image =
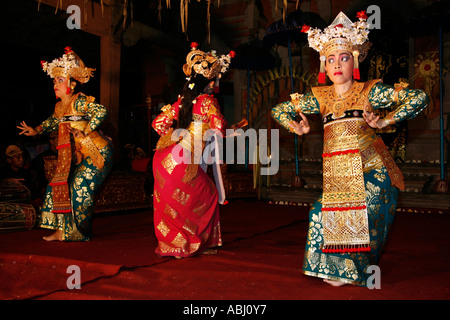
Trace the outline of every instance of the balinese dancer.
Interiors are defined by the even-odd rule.
[[[113,150],[110,140],[102,135],[98,129],[105,119],[108,113],[107,109],[102,105],[96,103],[94,97],[74,92],[77,83],[84,84],[92,77],[94,69],[86,67],[83,62],[68,46],[63,56],[50,62],[41,62],[43,70],[53,79],[55,94],[59,100],[56,104],[52,115],[35,128],[29,126],[23,121],[18,127],[23,135],[30,136],[58,131],[58,154],[57,167],[47,188],[41,215],[40,227],[55,230],[53,234],[43,237],[48,241],[87,241],[91,237],[94,206],[94,196],[111,170]]]
[[[354,23],[341,11],[332,24],[322,31],[304,25],[302,30],[308,34],[309,45],[320,53],[320,64],[319,83],[325,83],[325,72],[334,85],[313,87],[310,92],[303,95],[293,94],[290,101],[278,104],[272,111],[273,118],[284,127],[294,133],[300,135],[308,133],[310,128],[306,114],[321,114],[324,126],[323,167],[323,193],[313,205],[309,214],[309,226],[303,266],[303,272],[307,275],[321,278],[330,285],[339,286],[347,283],[366,287],[369,275],[368,267],[377,263],[384,246],[396,212],[398,190],[404,188],[403,176],[387,148],[375,130],[415,117],[428,105],[429,98],[422,90],[407,89],[405,85],[384,85],[379,79],[359,83],[359,64],[367,54],[369,46],[368,37],[369,29],[366,12],[362,11],[357,14],[359,20]],[[394,110],[383,119],[376,115],[376,110],[393,106]],[[301,121],[295,121],[298,114]]]
[[[214,248],[222,245],[219,211],[219,198],[218,191],[214,183],[200,167],[202,162],[205,145],[204,136],[206,132],[214,132],[220,136],[224,136],[227,125],[216,99],[210,93],[210,86],[228,69],[233,52],[226,55],[216,56],[214,52],[206,53],[198,49],[196,43],[191,43],[191,50],[188,54],[183,69],[187,79],[181,94],[173,105],[164,106],[161,114],[154,119],[152,126],[161,137],[157,144],[153,160],[154,186],[154,224],[158,245],[155,251],[159,256],[173,256],[177,258],[189,257],[199,253],[208,254],[213,254],[218,251]]]

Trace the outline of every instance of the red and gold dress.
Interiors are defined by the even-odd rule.
[[[161,114],[154,119],[152,126],[161,137],[157,145],[153,160],[154,188],[154,224],[158,245],[155,251],[159,256],[167,256],[188,257],[204,251],[209,248],[222,246],[219,211],[218,192],[214,183],[200,167],[199,163],[205,146],[203,136],[207,130],[212,129],[223,135],[226,127],[226,122],[220,110],[217,100],[213,96],[205,94],[197,97],[193,104],[193,118],[183,137],[178,139],[173,137],[174,131],[172,127],[174,120],[178,120],[178,113],[180,109],[180,99],[172,105],[166,105],[163,109]]]

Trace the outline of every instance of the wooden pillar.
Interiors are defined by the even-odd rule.
[[[109,112],[108,124],[105,132],[113,141],[117,150],[118,145],[116,145],[119,141],[119,103],[120,81],[120,71],[121,49],[120,43],[116,43],[111,35],[101,36],[101,42],[100,46],[101,50],[100,90],[99,102],[107,108]]]

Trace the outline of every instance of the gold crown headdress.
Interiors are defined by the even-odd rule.
[[[50,63],[43,61],[41,61],[42,68],[51,78],[64,77],[68,79],[72,78],[82,83],[87,83],[92,76],[95,69],[86,67],[82,60],[73,52],[71,47],[65,47],[65,54],[60,58],[55,59]]]
[[[197,50],[198,44],[194,42],[191,45],[191,50],[188,54],[186,58],[186,64],[183,65],[183,70],[186,76],[190,77],[193,73],[201,75],[210,80],[227,71],[230,64],[231,60],[235,55],[234,51],[232,51],[227,55],[216,56],[215,51],[213,51],[206,53],[198,49]]]
[[[325,83],[325,64],[326,56],[333,51],[338,50],[345,50],[351,52],[354,58],[354,63],[353,78],[359,80],[360,78],[358,62],[362,62],[366,56],[370,44],[368,41],[369,25],[366,21],[367,17],[365,10],[357,13],[359,20],[353,23],[343,12],[340,12],[332,23],[322,31],[316,28],[311,28],[305,24],[301,31],[308,34],[308,42],[310,47],[319,52],[320,56],[320,62],[319,83]]]

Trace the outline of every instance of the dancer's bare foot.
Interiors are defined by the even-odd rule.
[[[62,232],[61,230],[57,230],[52,234],[48,236],[44,236],[43,239],[47,241],[62,241]]]
[[[205,250],[200,254],[207,255],[214,255],[218,253],[218,250],[210,248]],[[182,259],[185,257],[179,256],[174,256],[175,259]]]
[[[345,285],[346,283],[340,281],[336,281],[325,279],[323,279],[324,282],[331,285],[331,286],[338,287]]]
[[[206,251],[201,252],[201,254],[208,255],[214,255],[218,253],[218,250],[210,248],[208,249],[204,250]]]

